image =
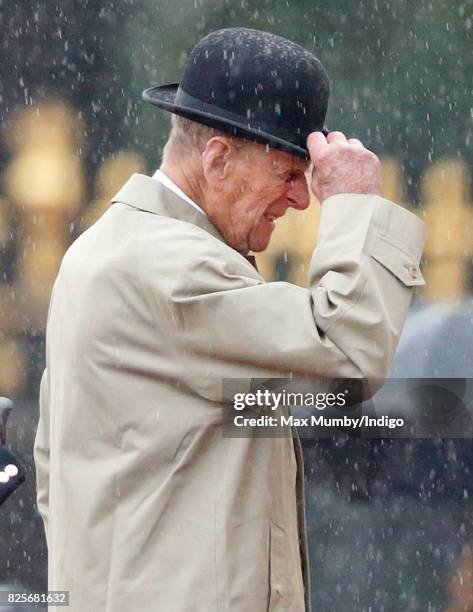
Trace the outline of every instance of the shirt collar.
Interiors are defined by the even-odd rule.
[[[181,190],[162,170],[158,169],[154,174],[152,178],[158,181],[171,190],[183,199],[202,214],[205,216],[207,216],[204,210],[200,207]]]

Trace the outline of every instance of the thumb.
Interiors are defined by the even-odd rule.
[[[323,199],[322,198],[322,191],[319,184],[319,180],[318,173],[313,169],[311,178],[310,187],[313,193],[320,204],[322,204]]]

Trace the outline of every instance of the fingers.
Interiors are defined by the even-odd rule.
[[[336,131],[334,132],[330,132],[327,137],[327,142],[331,144],[331,143],[340,142],[347,142],[347,138],[346,137],[342,132]]]
[[[363,145],[361,141],[355,138],[352,138],[347,140],[348,143],[356,146],[363,147]]]
[[[310,153],[316,156],[324,149],[326,145],[336,143],[347,143],[354,146],[363,147],[362,143],[359,139],[353,138],[347,139],[344,133],[339,131],[330,132],[326,138],[322,132],[314,132],[310,133],[307,139],[307,147]]]
[[[359,146],[363,146],[362,142],[358,139],[354,138],[347,139],[343,132],[337,131],[328,134],[327,138],[327,142],[331,144],[331,143],[344,142],[352,145]]]

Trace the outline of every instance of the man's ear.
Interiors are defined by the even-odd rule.
[[[228,175],[230,166],[230,157],[232,150],[231,146],[227,139],[219,136],[215,136],[208,141],[204,150],[202,153],[202,164],[205,177],[208,182],[212,182],[226,179]]]

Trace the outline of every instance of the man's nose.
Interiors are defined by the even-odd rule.
[[[291,186],[287,195],[291,207],[299,210],[303,210],[307,208],[310,202],[309,191],[308,185],[305,176],[302,176],[297,179],[291,182]]]

